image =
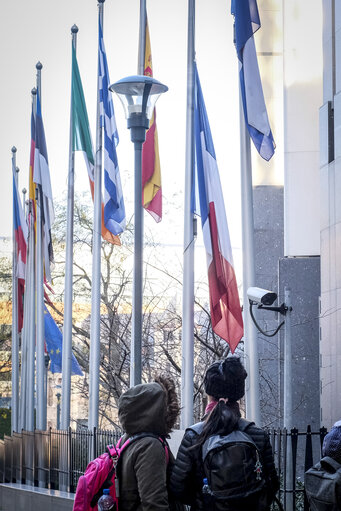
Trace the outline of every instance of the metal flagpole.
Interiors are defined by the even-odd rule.
[[[88,429],[92,429],[98,426],[99,392],[100,345],[100,295],[101,273],[101,249],[102,181],[102,152],[103,136],[102,129],[100,125],[100,105],[99,84],[98,82],[97,89],[96,137],[96,148],[94,178],[94,211],[93,234],[92,282],[91,299],[90,349],[90,356],[89,369],[90,373],[89,390],[89,408]],[[98,0],[99,19],[103,32],[103,4],[105,0]],[[99,68],[98,71],[98,76],[97,80],[99,80]]]
[[[30,228],[29,251],[29,260],[28,264],[29,268],[29,291],[28,295],[29,307],[28,317],[27,344],[28,353],[27,360],[27,399],[26,404],[27,408],[26,415],[26,428],[29,432],[34,430],[34,415],[35,401],[34,397],[35,385],[35,352],[36,330],[35,301],[35,232],[33,214],[33,206],[31,201],[30,208]],[[31,90],[33,98],[33,113],[36,118],[36,97],[37,91],[35,87]]]
[[[19,390],[19,346],[18,323],[18,289],[17,266],[17,244],[15,236],[14,213],[13,216],[13,243],[12,266],[12,360],[11,358],[12,366],[12,388],[11,411],[11,431],[18,431],[18,412]],[[12,150],[12,170],[14,179],[17,187],[18,187],[18,174],[19,170],[16,166],[16,153],[17,149],[13,145]]]
[[[253,206],[252,173],[251,152],[250,137],[245,122],[241,94],[239,96],[240,130],[241,183],[242,232],[243,262],[243,309],[244,331],[244,346],[245,364],[247,369],[249,382],[246,391],[246,417],[260,426],[261,420],[259,394],[259,372],[258,349],[258,335],[257,330],[248,311],[248,305],[247,288],[255,285],[254,229]]]
[[[134,182],[134,266],[133,285],[132,308],[132,327],[131,338],[130,387],[141,383],[142,373],[142,308],[143,300],[142,296],[143,278],[143,243],[144,221],[144,210],[142,206],[142,169],[141,164],[142,144],[136,141],[134,144],[135,171]],[[146,28],[146,0],[140,0],[140,14],[139,37],[138,62],[138,74],[144,75]]]
[[[194,240],[193,229],[194,217],[191,206],[191,198],[194,168],[194,74],[195,44],[195,0],[189,0],[188,5],[188,41],[187,64],[187,102],[186,125],[186,147],[185,180],[184,223],[184,245],[183,262],[182,327],[182,366],[181,389],[181,428],[184,429],[190,425],[193,421],[193,371],[194,349]]]
[[[146,10],[146,0],[140,0],[140,16],[139,35],[139,39],[138,62],[138,75],[144,75],[145,63],[145,55],[146,33],[146,21],[147,17]]]
[[[62,352],[62,380],[61,423],[60,425],[62,430],[67,430],[70,425],[71,376],[72,338],[72,302],[73,280],[73,246],[74,224],[74,155],[73,146],[72,93],[71,91],[70,122],[69,147],[68,189],[67,214],[66,248],[65,265],[65,280],[64,303],[63,349]],[[76,52],[76,48],[78,27],[74,24],[71,29],[72,39],[72,46]]]
[[[45,361],[44,362],[45,348],[44,307],[44,290],[43,237],[42,199],[41,192],[36,185],[36,203],[37,209],[36,232],[37,239],[36,244],[36,314],[37,321],[36,332],[36,423],[37,430],[46,430],[46,399],[44,385]],[[41,102],[41,73],[42,65],[39,61],[36,65],[37,73],[37,91]],[[46,253],[44,257],[49,257]]]
[[[26,219],[26,195],[27,191],[26,188],[24,188],[22,189],[23,203],[23,208],[24,216]]]

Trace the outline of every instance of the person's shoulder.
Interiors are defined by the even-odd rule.
[[[257,426],[254,422],[248,421],[244,420],[246,419],[241,419],[241,421],[240,421],[243,425],[245,433],[247,433],[257,444],[257,442],[264,443],[268,438],[268,434],[266,430],[262,428]]]
[[[153,433],[141,433],[134,435],[130,436],[131,443],[137,447],[141,448],[145,448],[153,446],[157,449],[165,449],[166,442],[163,437]]]

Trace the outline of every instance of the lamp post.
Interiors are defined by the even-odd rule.
[[[142,195],[142,145],[145,140],[146,131],[149,127],[149,122],[152,116],[155,104],[160,94],[167,91],[168,87],[151,77],[147,76],[134,75],[120,80],[108,88],[117,94],[122,103],[127,121],[127,126],[130,131],[131,139],[134,144],[135,158],[134,203],[134,261],[133,284],[132,315],[131,357],[130,382],[131,386],[141,383],[142,365],[141,355],[142,341],[142,295],[143,241],[143,218]]]

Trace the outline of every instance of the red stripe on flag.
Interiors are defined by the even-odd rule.
[[[155,149],[154,138],[156,126],[155,120],[154,118],[154,123],[150,126],[146,133],[146,137],[145,142],[142,149],[142,180],[143,186],[151,179],[154,173],[155,161]],[[145,202],[143,198],[143,204]]]
[[[228,343],[233,354],[243,335],[243,324],[242,315],[236,279],[233,266],[224,258],[220,252],[219,247],[218,231],[214,203],[209,203],[209,221],[213,256],[213,260],[208,269],[208,277],[210,296],[210,303],[212,327],[215,333],[228,342]]]

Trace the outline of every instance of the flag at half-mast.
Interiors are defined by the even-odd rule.
[[[146,138],[142,150],[142,203],[144,208],[152,215],[156,222],[160,222],[162,218],[162,199],[161,176],[160,160],[159,155],[158,136],[156,122],[156,111],[154,107],[153,114],[149,124],[149,128],[146,133]],[[144,75],[153,77],[151,48],[148,23],[146,18],[145,47],[145,52]]]
[[[51,265],[54,261],[51,230],[54,220],[54,210],[50,174],[45,135],[42,117],[39,91],[37,91],[37,103],[35,125],[35,146],[34,163],[33,182],[38,185],[40,191],[39,195],[43,228],[43,252],[45,279],[51,282]]]
[[[87,111],[81,79],[75,50],[73,46],[72,47],[72,128],[72,151],[81,151],[83,154],[88,173],[92,198],[94,200],[94,155]],[[112,234],[104,225],[104,204],[102,200],[102,225],[101,229],[103,239],[115,245],[120,245],[120,240],[118,236]]]
[[[233,354],[243,335],[243,321],[234,267],[228,227],[222,190],[213,142],[197,69],[195,67],[195,137],[196,159],[195,190],[195,212],[201,216],[203,236],[207,259],[211,320],[214,332],[227,341]]]
[[[62,373],[62,344],[63,338],[62,334],[46,306],[44,306],[44,316],[45,336],[46,348],[51,360],[50,372],[54,373]],[[72,375],[78,375],[82,376],[83,373],[75,356],[72,352],[71,363],[71,367]]]
[[[110,81],[101,23],[99,18],[99,36],[98,59],[98,84],[100,107],[100,124],[103,128],[104,138],[104,223],[107,229],[112,233],[116,235],[121,233],[125,229],[126,223],[125,209],[119,168],[116,149],[119,141],[112,98],[109,92]]]
[[[24,212],[15,178],[15,169],[13,164],[13,214],[14,232],[16,243],[16,275],[18,294],[18,332],[21,332],[23,324],[23,299],[25,284],[26,258],[27,256],[27,242],[28,230]]]
[[[275,149],[275,145],[267,113],[259,70],[255,45],[253,34],[260,28],[261,24],[256,0],[232,0],[231,12],[235,19],[235,43],[240,66],[239,74],[240,76],[240,85],[245,121],[251,138],[257,150],[261,157],[268,161],[273,156]]]

